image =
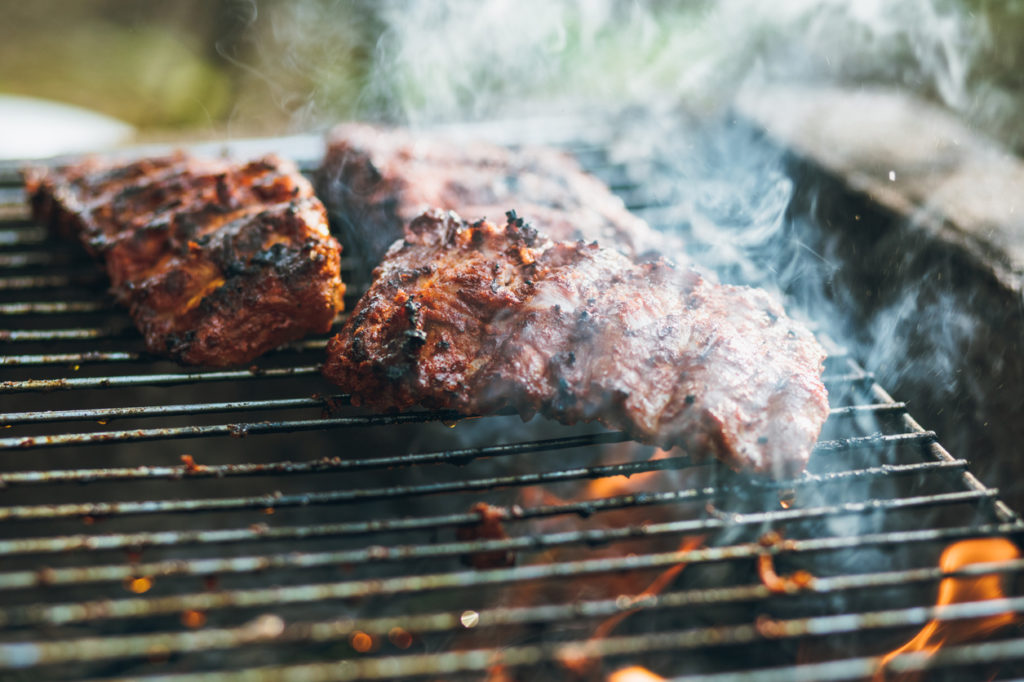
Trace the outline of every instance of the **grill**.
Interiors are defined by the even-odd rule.
[[[954,457],[838,345],[824,337],[832,412],[804,478],[782,484],[753,480],[673,452],[659,458],[621,434],[499,415],[479,419],[440,411],[378,416],[353,407],[317,374],[326,338],[312,338],[272,353],[247,370],[190,371],[146,355],[126,315],[111,305],[96,267],[73,245],[54,242],[27,218],[13,167],[0,174],[0,314],[3,318],[0,511],[0,670],[4,679],[140,678],[157,680],[548,679],[597,678],[636,663],[681,680],[851,680],[874,675],[881,655],[903,644],[931,620],[962,624],[1024,610],[1024,593],[1016,585],[1024,559],[942,572],[938,556],[953,541],[987,537],[1019,538],[1021,519]],[[938,679],[1007,679],[1024,672],[1024,641],[1012,627],[950,644],[936,654],[906,653],[887,664],[893,674],[927,670]],[[640,160],[611,159],[601,131],[585,140],[558,139],[653,223],[672,212],[645,199],[633,177],[653,171]],[[934,607],[942,578],[994,575],[1004,582],[1007,598]],[[317,138],[272,141],[309,170],[319,157]],[[505,532],[487,532],[483,517],[499,520]]]

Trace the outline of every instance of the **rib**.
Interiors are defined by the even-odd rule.
[[[559,151],[541,147],[527,147],[516,150],[479,141],[472,142],[357,123],[337,125],[328,136],[328,149],[317,179],[317,191],[356,259],[375,266],[393,241],[401,237],[404,226],[428,207],[455,210],[468,215],[500,219],[510,205],[531,216],[550,238],[565,241],[598,241],[633,257],[682,251],[679,238],[653,230],[646,222],[630,213],[619,199],[602,182],[584,172],[573,158]]]
[[[469,225],[452,212],[429,211],[413,220],[373,273],[373,282],[340,332],[329,343],[324,375],[352,395],[353,403],[381,410],[404,410],[418,404],[479,415],[513,407],[526,420],[537,412],[567,424],[595,420],[645,442],[667,448],[678,445],[698,460],[714,455],[735,468],[786,479],[802,472],[828,412],[827,394],[821,379],[825,354],[810,332],[786,316],[779,304],[761,290],[713,284],[691,269],[679,269],[664,260],[637,264],[613,250],[581,242],[551,242],[511,212],[503,229],[483,220]]]
[[[314,332],[326,332],[341,307],[345,287],[340,278],[340,246],[328,231],[325,209],[293,164],[271,155],[245,164],[219,159],[200,159],[182,153],[127,162],[93,159],[54,169],[35,167],[25,170],[26,187],[34,218],[61,236],[78,239],[87,251],[104,263],[115,299],[127,306],[151,353],[167,355],[185,364],[224,366],[245,363],[275,347]]]

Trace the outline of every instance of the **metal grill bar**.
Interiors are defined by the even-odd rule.
[[[95,271],[89,271],[78,274],[45,275],[29,276],[0,277],[0,291],[48,289],[55,289],[87,285],[94,285],[103,282],[103,277]]]
[[[126,351],[102,352],[88,351],[80,353],[9,355],[0,357],[0,366],[32,366],[65,365],[100,364],[124,362],[136,362],[156,359],[147,353]],[[268,352],[266,356],[272,356],[283,351],[300,352],[322,350],[326,347],[326,339],[308,339],[291,343],[276,350]],[[125,330],[125,337],[134,336],[129,330]]]
[[[0,253],[0,267],[8,269],[43,266],[64,266],[81,261],[70,253],[56,253],[50,250],[41,250],[39,251],[27,251],[7,253]],[[90,310],[84,312],[94,312]]]
[[[99,620],[147,617],[179,613],[186,610],[207,611],[230,608],[257,608],[266,606],[385,596],[518,583],[538,580],[576,578],[587,575],[749,559],[783,551],[757,542],[727,546],[609,558],[589,559],[500,569],[453,572],[388,578],[216,592],[180,594],[146,599],[111,599],[93,602],[14,606],[0,613],[0,626],[58,625]],[[592,531],[577,531],[532,537],[443,544],[437,546],[444,557],[512,549],[538,549],[569,544],[605,544],[618,540],[682,534],[701,534],[734,526],[717,518]],[[847,549],[979,537],[989,534],[986,526],[964,527],[792,540],[786,542],[785,552],[787,556]],[[817,517],[891,508],[917,508],[938,502],[933,496],[923,500],[898,501],[891,507],[869,503],[851,504],[812,510]],[[812,514],[776,512],[742,515],[742,525],[782,520],[788,516],[810,518]],[[293,569],[343,563],[337,557],[319,564],[321,555],[307,554],[294,557]],[[392,548],[357,550],[365,561],[388,559]],[[976,501],[983,496],[973,493],[951,493],[944,501]],[[304,565],[308,557],[316,557],[314,565]],[[255,564],[247,570],[260,570]],[[409,549],[414,553],[428,549]],[[281,561],[276,556],[266,561]]]
[[[0,591],[39,590],[42,602],[0,609],[0,624],[22,627],[105,621],[104,629],[132,632],[139,618],[176,616],[184,610],[219,611],[233,623],[242,622],[229,609],[266,609],[364,597],[398,598],[441,590],[460,591],[666,568],[684,563],[711,565],[724,562],[746,571],[763,555],[778,555],[816,574],[804,589],[780,595],[759,584],[725,584],[714,589],[681,589],[636,601],[607,599],[507,608],[482,603],[476,627],[549,626],[636,610],[688,610],[710,605],[773,604],[782,599],[793,608],[815,595],[928,583],[944,577],[934,566],[828,577],[813,568],[822,554],[862,549],[885,553],[908,546],[932,557],[943,543],[978,537],[1024,537],[1022,521],[906,412],[850,357],[834,351],[825,381],[852,405],[832,408],[829,428],[839,434],[816,445],[815,456],[829,471],[786,482],[759,482],[721,472],[722,485],[538,505],[496,507],[492,512],[521,533],[510,538],[448,541],[437,530],[479,524],[482,514],[444,504],[449,495],[641,473],[692,465],[686,457],[577,468],[564,461],[552,472],[492,476],[511,455],[619,442],[626,437],[612,433],[433,452],[346,460],[329,457],[290,462],[165,466],[106,466],[101,448],[89,451],[90,467],[0,473],[0,485],[36,486],[29,500],[60,502],[67,483],[97,482],[95,498],[102,500],[106,484],[219,477],[229,486],[245,477],[395,469],[396,480],[380,487],[291,494],[231,495],[214,499],[148,500],[119,503],[29,504],[0,507],[0,518],[46,521],[79,517],[118,517],[123,533],[35,536],[0,540],[0,556],[77,552],[54,569],[0,571]],[[21,208],[1,214],[0,290],[29,292],[21,302],[0,303],[0,317],[40,316],[0,340],[16,343],[119,341],[101,351],[0,355],[0,368],[97,364],[149,361],[123,313],[124,331],[111,326],[107,299],[60,288],[105,280],[84,255],[72,268],[56,269],[76,260],[73,248],[52,252],[46,231],[30,224]],[[0,644],[0,667],[32,667],[143,656],[148,645],[183,654],[252,645],[340,642],[357,629],[381,636],[397,625],[423,633],[459,633],[463,628],[456,613],[398,613],[394,616],[291,623],[268,635],[262,618],[244,626],[46,641],[50,630],[36,629],[7,635],[37,640]],[[3,425],[320,408],[332,413],[329,419],[280,419],[199,426],[112,430],[0,439],[0,449],[51,447],[265,433],[387,423],[343,413],[347,396],[274,395],[272,400],[193,401],[185,394],[163,405],[99,406],[51,412],[18,412],[0,416]],[[609,638],[595,645],[594,655],[632,656],[663,650],[694,651],[715,645],[827,636],[859,629],[872,616],[875,629],[909,627],[927,620],[930,609],[917,607],[881,612],[748,623]],[[587,641],[555,645],[371,657],[350,661],[197,673],[184,679],[298,679],[373,678],[483,671],[500,656],[512,666],[553,660]],[[403,500],[422,495],[430,515],[361,514],[357,505],[345,510],[346,521],[273,527],[263,524],[208,531],[175,521],[176,530],[160,531],[154,515]],[[0,395],[57,390],[189,386],[319,374],[316,364],[293,364],[284,370],[142,373],[48,380],[19,380],[0,383]],[[666,518],[638,513],[633,524],[596,530],[538,531],[530,520],[574,514],[583,515],[671,504],[700,516],[682,519],[666,510],[668,521],[643,525],[638,519]],[[111,584],[137,576],[165,579],[166,596],[100,599],[78,604],[54,602],[69,594],[52,588]],[[443,572],[398,562],[448,561],[455,556],[510,551],[540,557],[537,564],[503,569]],[[698,550],[594,558],[586,551],[591,545],[704,536],[707,546]],[[248,576],[261,569],[279,570],[291,584],[186,594],[189,577],[217,575]],[[770,528],[810,533],[837,518],[841,530],[855,517],[871,518],[872,534],[813,536],[768,546],[750,540]],[[605,171],[632,205],[672,210],[641,195],[630,171],[608,163],[603,145],[585,151],[592,170]],[[830,485],[838,492],[849,481],[865,500],[824,496],[820,506],[780,508],[784,494]],[[402,481],[402,468],[440,464],[471,465],[470,473],[454,482],[416,476]],[[305,570],[345,563],[357,573],[340,582],[312,583]],[[284,554],[266,542],[310,541],[335,537],[354,538],[341,549],[320,545]],[[942,524],[963,524],[906,531],[903,524],[926,508],[942,512]],[[827,673],[844,680],[850,669],[873,672],[877,658],[830,662]],[[249,550],[196,557],[176,552],[192,545],[207,551],[226,543],[255,543]],[[1024,559],[993,567],[973,566],[955,575],[1020,574]],[[864,458],[833,455],[853,451],[891,453],[893,464],[866,466]],[[97,551],[132,550],[131,561],[94,565]],[[544,564],[544,549],[573,546],[574,561]],[[389,562],[401,574],[427,569],[435,572],[379,579],[380,562]],[[374,546],[375,533],[411,533],[388,547]],[[290,345],[288,352],[319,351],[323,338]],[[718,510],[717,502],[742,497],[742,514]],[[146,546],[171,550],[143,564],[137,552]],[[1024,639],[1001,652],[1011,659],[1024,660]],[[459,416],[416,413],[409,423]],[[1021,596],[998,607],[1024,612]],[[115,674],[116,663],[81,674]],[[948,649],[962,658],[982,649]],[[48,318],[62,326],[33,329]],[[77,300],[52,300],[69,292]]]
[[[92,340],[125,337],[130,329],[126,326],[118,328],[93,328],[26,330],[3,330],[0,334],[0,341],[14,342],[60,341],[73,340]]]
[[[46,243],[49,238],[48,230],[33,225],[14,229],[10,229],[0,230],[0,246],[11,246],[34,245]],[[5,220],[5,225],[11,226],[10,222]]]
[[[178,373],[127,375],[103,377],[80,377],[40,380],[8,381],[0,382],[0,393],[43,392],[58,390],[73,390],[119,388],[133,386],[161,386],[191,384],[222,381],[242,381],[269,378],[296,377],[318,375],[321,367],[314,365],[279,368],[248,370],[236,370]]]
[[[301,539],[435,528],[479,522],[479,516],[473,513],[306,526],[288,526],[272,527],[261,525],[226,530],[172,531],[107,535],[81,535],[0,540],[0,554],[58,553],[79,550],[110,550],[198,544],[223,544],[256,540]],[[514,510],[500,509],[504,521],[570,514],[586,516],[602,511],[628,507],[637,507],[693,500],[701,493],[700,489],[680,491],[644,493],[537,507],[520,507]],[[809,477],[798,482],[810,486],[820,482],[915,474],[931,470],[963,470],[967,464],[963,459],[950,462],[937,462],[903,465],[889,465]]]
[[[308,493],[288,495],[267,495],[240,497],[105,503],[78,503],[54,505],[25,505],[0,507],[0,521],[53,519],[85,516],[96,517],[236,509],[301,506],[316,504],[341,504],[361,501],[400,498],[445,493],[470,492],[491,488],[522,487],[558,482],[599,478],[689,467],[694,463],[686,456],[647,461],[578,468],[539,473],[492,477],[418,485]],[[951,492],[952,497],[939,495],[895,500],[874,500],[877,509],[909,500],[925,500],[927,504],[940,504],[961,495],[982,498],[996,496],[997,490]],[[445,417],[436,413],[418,413],[410,415],[397,415],[380,419],[401,419],[441,420]]]
[[[349,403],[349,395],[334,395],[322,398],[306,397],[283,399],[161,405],[145,405],[130,407],[43,411],[8,413],[3,416],[5,424],[16,424],[79,421],[104,421],[127,418],[151,418],[168,416],[245,411],[274,410],[315,407],[324,408],[331,404],[338,405],[345,405]]]
[[[321,398],[311,397],[256,401],[243,401],[165,405],[145,405],[132,407],[42,411],[3,414],[3,424],[42,423],[72,421],[107,421],[120,418],[147,418],[179,415],[242,411],[274,410],[309,407],[325,407],[349,404],[349,396],[340,394]],[[897,413],[905,409],[904,403],[855,405],[830,409],[830,417],[841,418],[861,414]]]
[[[5,381],[0,383],[0,393],[10,393],[107,388],[116,388],[130,386],[169,385],[210,381],[235,381],[259,377],[284,376],[299,376],[319,373],[319,366],[304,366],[291,368],[259,370],[255,372],[245,370],[158,374],[40,380]],[[824,378],[827,384],[863,382],[871,377],[858,375],[841,375]],[[43,337],[47,332],[41,332],[37,335],[33,329],[13,332],[0,333],[0,342],[9,334],[24,334],[16,340],[40,340],[36,336]],[[67,338],[76,338],[75,334],[82,334],[81,338],[94,338],[92,334],[102,334],[105,330],[54,330],[68,333]]]
[[[100,480],[128,480],[144,478],[223,478],[238,476],[292,474],[335,471],[339,472],[404,467],[426,464],[449,464],[462,466],[476,459],[629,441],[629,437],[621,433],[607,433],[476,448],[364,459],[343,459],[339,457],[327,457],[310,461],[287,461],[262,464],[188,465],[165,467],[147,466],[99,470],[85,469],[71,471],[23,472],[0,474],[0,482],[10,485],[33,483],[71,482],[90,482]],[[446,421],[466,418],[456,413],[421,412],[406,414],[414,421]],[[379,424],[378,417],[348,418],[356,421],[358,426],[371,426]]]
[[[462,415],[451,411],[441,412],[415,412],[392,415],[376,415],[361,417],[338,417],[274,422],[266,421],[193,426],[62,434],[51,436],[29,436],[21,438],[0,439],[0,450],[37,449],[66,446],[89,445],[100,443],[129,442],[221,436],[241,437],[260,434],[283,433],[341,428],[366,427],[459,419]]]
[[[95,661],[135,655],[139,652],[157,649],[172,654],[190,651],[222,650],[250,644],[262,644],[268,642],[257,622],[235,627],[205,629],[201,632],[168,632],[107,638],[91,637],[53,642],[0,644],[0,668],[22,668],[76,661]],[[585,600],[569,604],[481,609],[474,629],[542,624],[582,619],[605,619],[629,611],[678,609],[709,604],[697,591],[683,591],[647,596],[626,602],[620,599]],[[382,636],[397,627],[423,635],[438,632],[457,632],[463,629],[459,613],[437,612],[404,616],[361,619],[357,624],[350,619],[294,622],[286,625],[272,640],[273,644],[322,643],[347,639],[356,629],[367,634]],[[898,587],[933,582],[947,578],[964,578],[992,575],[1003,576],[1024,571],[1024,559],[1008,563],[972,565],[954,572],[944,572],[935,567],[834,577],[817,578],[801,594],[813,593],[828,595],[872,588]],[[774,593],[762,584],[736,586],[716,591],[709,599],[717,605],[799,596],[795,593]]]
[[[404,423],[400,421],[377,421],[378,416],[330,418],[279,421],[275,422],[265,421],[194,426],[69,433],[47,436],[29,436],[0,439],[0,450],[36,449],[69,446],[91,445],[98,443],[123,442],[220,436],[235,436],[290,432],[381,424]],[[820,442],[815,445],[815,451],[830,452],[911,442],[930,441],[935,439],[934,431],[918,433],[886,435],[882,434]],[[444,412],[444,419],[450,418],[451,412]]]
[[[625,434],[614,433],[606,435],[519,443],[515,446],[500,446],[422,454],[366,459],[343,460],[338,457],[326,457],[309,461],[285,461],[256,464],[150,466],[56,470],[0,473],[0,483],[7,486],[63,483],[90,483],[100,481],[155,480],[178,480],[184,478],[227,478],[237,476],[270,475],[391,468],[430,463],[442,463],[463,465],[474,459],[505,454],[513,454],[629,440]],[[869,475],[890,476],[905,472],[919,473],[942,468],[964,468],[966,460],[955,460],[951,462],[930,462],[906,465],[885,465],[873,468],[818,475],[809,474],[794,481],[758,483],[753,485],[782,487],[807,486],[809,482],[820,483]],[[863,446],[878,443],[877,438],[867,438],[860,441]],[[906,438],[891,438],[892,442],[910,440]],[[852,446],[845,448],[835,448],[831,451],[856,448]]]
[[[154,500],[135,502],[95,503],[8,506],[0,508],[0,521],[13,520],[35,520],[87,516],[94,517],[239,509],[259,509],[273,507],[307,506],[317,504],[344,504],[370,500],[391,499],[445,493],[470,492],[505,487],[538,485],[548,483],[625,475],[693,466],[691,461],[687,456],[650,461],[580,468],[514,476],[502,476],[427,484],[381,488],[312,492],[292,495],[274,494],[242,497],[175,500]],[[442,420],[436,413],[421,413],[423,420]]]
[[[472,541],[422,545],[398,545],[384,549],[377,547],[346,551],[243,556],[226,559],[175,560],[162,562],[48,569],[41,571],[19,571],[0,573],[0,590],[20,589],[40,585],[70,585],[98,582],[118,582],[138,576],[156,577],[225,575],[288,568],[312,568],[325,566],[359,564],[377,561],[407,561],[468,555],[475,553],[531,550],[581,544],[606,544],[642,535],[647,538],[719,530],[752,525],[751,515],[737,515],[732,522],[715,519],[704,519],[649,525],[642,531],[632,527],[595,531],[572,532],[494,540]],[[893,505],[870,505],[851,503],[841,506],[783,512],[772,519],[782,523],[813,518],[866,512],[870,509],[891,509],[929,506],[938,503],[975,501],[981,496],[975,493],[952,493],[937,503],[931,496],[904,499]],[[730,546],[728,558],[733,560],[765,553],[764,547],[757,543]],[[716,491],[712,488],[692,492],[691,499],[712,499]],[[722,560],[720,556],[713,555],[698,562]]]
[[[794,638],[802,634],[813,637],[834,636],[865,630],[877,630],[920,626],[932,620],[947,622],[996,615],[1005,611],[1024,609],[1024,598],[1002,602],[970,602],[941,608],[925,607],[874,612],[845,616],[830,616],[668,632],[546,644],[504,647],[500,650],[481,649],[434,654],[416,654],[392,657],[254,668],[225,672],[180,673],[132,678],[149,682],[192,682],[304,680],[312,681],[325,680],[391,679],[401,676],[453,674],[488,670],[498,663],[512,668],[580,657],[594,659],[668,651],[687,651],[732,645],[743,645]],[[924,654],[902,654],[886,668],[895,671],[925,670],[942,663],[973,664],[1017,659],[1024,640],[1004,641],[951,647],[931,658]],[[832,663],[835,667],[852,667],[859,678],[872,675],[881,666],[881,656]],[[722,674],[718,680],[737,679],[731,674]],[[699,678],[675,678],[679,680],[710,678],[703,676]]]

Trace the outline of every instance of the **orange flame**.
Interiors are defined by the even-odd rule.
[[[624,475],[595,479],[587,484],[585,495],[583,499],[594,499],[614,497],[632,494],[650,489],[653,484],[660,483],[665,477],[664,472],[659,470],[629,474],[628,478]],[[666,458],[670,455],[665,449],[657,448],[648,461],[651,462]]]
[[[758,573],[763,584],[772,592],[777,594],[790,593],[811,587],[814,583],[814,576],[805,570],[798,570],[787,576],[781,576],[776,572],[774,564],[774,555],[766,551],[758,555],[757,563]],[[787,547],[787,543],[778,532],[772,531],[762,536],[759,542],[764,548],[770,548],[774,546]]]
[[[632,666],[615,671],[609,676],[607,682],[664,682],[665,678],[652,672],[649,670],[640,666]]]
[[[635,596],[621,595],[618,600],[624,600],[626,608],[646,598],[657,596],[669,586],[686,566],[684,562],[672,566],[662,572],[641,592]],[[567,648],[560,652],[559,661],[565,668],[581,677],[585,677],[596,661],[587,654],[587,646],[580,648]],[[600,623],[588,641],[589,644],[607,637],[620,623],[638,610],[627,608]],[[678,549],[679,552],[686,552],[698,548],[704,541],[704,536],[692,536],[684,539]],[[641,668],[633,667],[618,671],[609,678],[610,682],[621,679],[622,681],[663,679],[657,676],[645,678],[628,676],[617,678],[620,673],[639,670],[648,672]]]
[[[945,645],[983,637],[1016,621],[1016,616],[1009,611],[1000,614],[962,621],[947,621],[931,620],[911,641],[881,657],[873,682],[884,682],[886,665],[901,653],[923,652],[930,656]],[[1006,562],[1018,558],[1021,553],[1014,544],[1002,538],[968,540],[955,543],[946,548],[940,558],[939,567],[944,572],[952,572],[972,564]],[[941,608],[951,604],[1001,599],[1005,598],[1001,577],[997,573],[969,577],[948,577],[941,580],[936,607]],[[898,678],[906,681],[917,679],[917,674]]]

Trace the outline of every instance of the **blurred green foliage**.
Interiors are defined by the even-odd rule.
[[[856,84],[879,83],[907,88],[950,106],[981,128],[1016,146],[1024,145],[1024,129],[1016,113],[1024,104],[1024,0],[915,0],[911,2],[816,0],[695,0],[687,3],[650,0],[479,0],[179,0],[157,3],[134,0],[0,0],[0,91],[61,100],[111,114],[149,131],[183,130],[213,134],[279,133],[319,127],[352,116],[417,121],[462,117],[496,117],[595,105],[683,105],[693,111],[713,110],[727,104],[733,89],[750,77],[799,77]]]

